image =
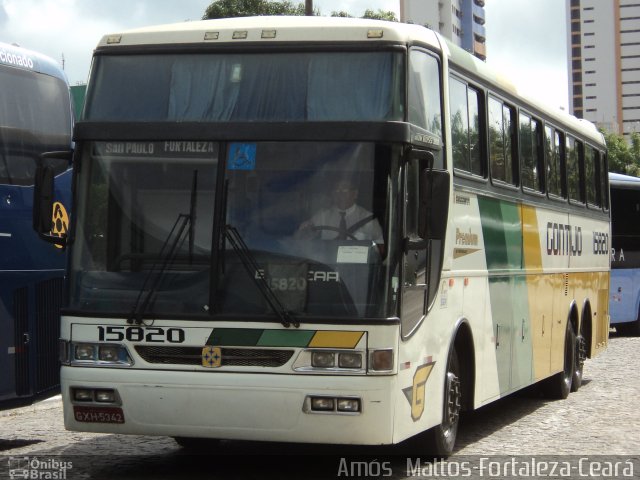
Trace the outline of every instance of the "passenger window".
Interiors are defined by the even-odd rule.
[[[582,174],[581,159],[582,143],[570,136],[566,136],[566,152],[567,172],[568,192],[570,200],[578,202],[584,202],[584,198],[582,192]]]
[[[548,193],[552,196],[563,198],[562,168],[562,134],[549,126],[545,126],[545,147],[547,163],[547,185]]]
[[[586,195],[587,203],[594,206],[601,206],[601,202],[599,192],[600,183],[599,178],[600,173],[599,166],[599,152],[589,146],[585,146],[585,157],[584,159],[585,175]]]
[[[439,64],[436,58],[424,52],[417,50],[413,50],[410,57],[409,90],[409,122],[427,130],[441,139],[442,135],[442,126],[440,84]]]
[[[512,119],[516,116],[513,108],[492,97],[489,100],[489,146],[491,173],[493,179],[502,182],[515,185],[513,149],[514,123]]]
[[[539,121],[524,113],[520,113],[520,153],[522,173],[522,187],[539,192],[544,192],[543,186],[542,165],[543,152],[541,142],[541,126]]]
[[[484,175],[481,158],[480,133],[480,95],[478,91],[465,83],[453,77],[450,80],[450,106],[454,168],[480,176]]]

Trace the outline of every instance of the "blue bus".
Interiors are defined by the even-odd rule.
[[[54,203],[51,236],[66,234],[71,196],[71,178],[70,161],[58,158],[71,150],[73,117],[69,87],[65,74],[53,60],[37,53],[11,45],[0,43],[0,407],[5,408],[19,404],[26,404],[59,391],[59,312],[64,292],[65,251],[34,231],[32,217],[36,166],[45,161],[52,165],[57,188],[52,192]]]
[[[611,200],[612,245],[611,258],[610,314],[611,320],[611,325],[615,327],[617,332],[624,335],[640,336],[640,178],[614,173],[609,173]]]

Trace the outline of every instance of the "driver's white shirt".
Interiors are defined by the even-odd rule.
[[[341,216],[340,212],[344,211],[347,228],[347,230],[356,223],[372,215],[372,213],[357,204],[355,204],[345,210],[340,210],[336,206],[320,211],[311,217],[311,221],[316,227],[325,226],[339,228]],[[378,244],[384,243],[382,230],[378,221],[375,217],[353,232],[346,238],[351,240],[354,236],[357,240],[372,240]],[[319,230],[320,238],[327,240],[336,239],[339,234],[337,230]]]

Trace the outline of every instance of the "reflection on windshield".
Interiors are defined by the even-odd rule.
[[[71,285],[72,291],[71,308],[130,314],[141,292],[149,299],[142,316],[158,314],[268,316],[287,324],[289,317],[301,322],[306,317],[376,318],[389,316],[394,294],[390,279],[396,260],[387,254],[390,239],[395,238],[396,214],[391,200],[397,196],[398,161],[392,147],[363,143],[232,143],[222,146],[204,142],[204,151],[187,153],[180,147],[172,151],[169,145],[199,142],[159,142],[136,144],[99,142],[89,151],[91,171],[80,173],[84,202],[79,202],[78,223],[72,257]],[[189,240],[176,242],[176,252],[163,270],[152,266],[163,259],[162,248],[176,219],[194,210],[189,227]],[[224,192],[215,193],[219,167],[224,167]],[[226,234],[229,230],[242,241],[243,248],[234,247]],[[214,227],[214,207],[217,198],[221,226]],[[218,151],[226,153],[218,161]],[[192,180],[197,173],[197,189]]]

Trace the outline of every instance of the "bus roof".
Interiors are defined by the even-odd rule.
[[[0,66],[7,66],[24,70],[37,72],[59,78],[67,82],[66,76],[64,72],[57,62],[51,58],[42,54],[16,46],[0,42]]]
[[[406,43],[417,40],[431,45],[439,50],[440,44],[435,33],[421,26],[376,20],[332,17],[302,16],[259,16],[257,17],[242,17],[197,21],[147,27],[106,35],[99,42],[98,47],[125,45],[183,44],[239,44],[243,42],[305,42],[368,41]]]
[[[600,146],[605,146],[604,137],[591,122],[579,119],[555,107],[551,107],[522,93],[515,85],[480,60],[433,31],[420,25],[365,19],[307,16],[256,16],[197,21],[147,27],[105,35],[98,44],[98,50],[131,46],[188,44],[235,45],[244,43],[295,42],[383,42],[410,45],[415,43],[424,44],[444,53],[450,61],[479,78],[486,86],[523,99],[530,107],[531,113],[540,112],[560,126],[565,126]]]
[[[524,100],[525,105],[529,104],[531,114],[538,112],[542,113],[552,121],[557,122],[557,127],[566,126],[578,134],[582,135],[598,145],[605,146],[604,136],[599,132],[594,124],[586,120],[575,117],[555,106],[551,105],[542,98],[534,97],[521,91],[510,79],[466,51],[445,38],[441,37],[449,52],[449,61],[482,80],[487,84],[498,89],[497,93],[505,93]]]
[[[632,176],[617,173],[609,172],[609,182],[612,187],[622,188],[629,189],[640,189],[640,178]]]

